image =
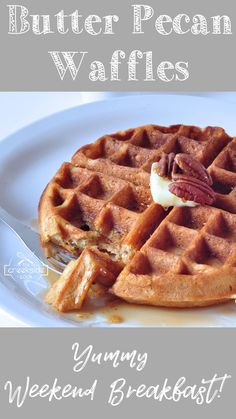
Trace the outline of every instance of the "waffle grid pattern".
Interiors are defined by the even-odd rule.
[[[154,230],[164,216],[164,210],[156,204],[151,203],[151,197],[149,189],[134,185],[129,182],[99,173],[92,172],[88,170],[73,166],[69,163],[65,163],[55,177],[53,182],[50,186],[52,198],[49,202],[50,210],[53,215],[53,220],[57,220],[57,231],[50,235],[57,245],[57,238],[63,236],[64,247],[70,251],[78,251],[78,255],[85,246],[97,244],[100,249],[116,254],[126,262],[132,251],[141,247]],[[140,230],[139,236],[135,233]]]
[[[191,208],[185,207],[183,208],[175,208],[164,220],[141,250],[142,256],[142,264],[137,261],[140,255],[138,254],[131,264],[131,272],[137,274],[154,275],[158,275],[169,272],[173,272],[177,274],[194,275],[201,273],[207,273],[215,269],[220,269],[223,265],[236,267],[236,215],[226,213],[210,207],[201,207]]]
[[[167,153],[188,153],[208,167],[219,152],[230,140],[223,129],[209,127],[204,130],[196,127],[175,125],[168,128],[150,125],[133,129],[109,136],[105,136],[97,140],[95,143],[87,145],[78,150],[73,157],[72,163],[81,167],[85,167],[91,170],[100,171],[119,178],[128,180],[132,183],[149,187],[149,175],[152,163],[158,160],[163,152]]]
[[[236,139],[233,139],[221,152],[212,163],[209,168],[209,171],[212,177],[213,181],[213,187],[217,195],[216,201],[215,205],[220,208],[233,213],[236,213]]]

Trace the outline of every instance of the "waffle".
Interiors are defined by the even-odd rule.
[[[76,262],[71,262],[59,281],[49,293],[48,301],[61,311],[79,309],[86,296],[89,286],[95,281],[105,284],[117,296],[131,303],[183,307],[209,305],[235,298],[236,290],[236,140],[228,136],[222,128],[212,127],[201,129],[197,127],[178,125],[167,127],[148,125],[105,136],[79,149],[72,158],[71,163],[64,163],[45,190],[39,203],[39,219],[41,243],[47,257],[56,256],[62,251],[68,252],[78,258]],[[191,155],[206,167],[211,175],[216,196],[214,206],[180,207],[166,211],[152,200],[149,186],[151,165],[164,153],[186,153]],[[84,273],[88,271],[90,266],[89,274],[84,281]]]

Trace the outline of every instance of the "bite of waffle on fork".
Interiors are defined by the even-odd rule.
[[[74,255],[77,259],[69,264],[62,276],[52,287],[47,296],[47,301],[62,312],[81,308],[90,286],[95,282],[100,283],[117,296],[131,303],[181,307],[204,306],[235,299],[236,287],[236,140],[228,136],[222,128],[210,127],[203,129],[192,126],[177,125],[168,127],[153,125],[147,125],[102,137],[93,143],[82,147],[74,154],[70,163],[64,163],[47,187],[42,195],[39,206],[39,219],[41,243],[47,257],[59,257],[60,249]],[[149,183],[152,163],[158,161],[163,153],[182,153],[189,154],[207,168],[212,178],[216,198],[213,206],[175,207],[167,211],[152,200]]]

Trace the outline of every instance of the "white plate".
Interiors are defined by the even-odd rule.
[[[56,114],[29,126],[9,137],[0,143],[0,205],[14,216],[28,224],[33,225],[37,217],[37,205],[43,189],[63,161],[68,161],[76,149],[104,134],[144,124],[153,123],[164,125],[180,123],[203,126],[212,125],[223,126],[230,135],[236,134],[235,121],[235,105],[225,103],[220,101],[190,96],[165,94],[167,95],[147,95],[126,97],[86,105]],[[46,277],[38,272],[37,262],[30,257],[26,250],[7,228],[1,227],[0,232],[0,264],[1,268],[0,299],[0,308],[29,325],[40,326],[134,326],[236,326],[236,306],[234,302],[210,308],[190,310],[174,310],[123,305],[118,308],[111,308],[106,310],[102,307],[79,318],[75,315],[60,316],[43,302],[43,294],[48,283]],[[111,315],[120,315],[125,321],[117,324],[110,323]],[[29,269],[32,264],[33,272],[29,274]]]

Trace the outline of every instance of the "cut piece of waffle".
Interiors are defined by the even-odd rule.
[[[106,255],[100,253],[97,249],[89,248],[84,250],[78,259],[69,263],[65,269],[59,280],[54,283],[49,290],[46,297],[46,302],[51,305],[59,311],[64,312],[80,309],[85,299],[90,288],[95,281],[100,284],[106,287],[110,287],[114,282],[121,269],[119,263],[113,261]]]
[[[39,207],[39,218],[41,242],[46,255],[51,256],[63,249],[79,257],[78,265],[73,265],[75,284],[79,285],[81,280],[81,268],[88,259],[87,251],[99,251],[96,265],[107,263],[107,258],[111,261],[110,272],[113,282],[112,292],[121,298],[134,303],[183,307],[208,305],[234,298],[236,294],[236,231],[235,227],[236,207],[236,140],[228,136],[222,128],[212,127],[201,129],[197,127],[178,125],[167,127],[148,125],[104,136],[93,143],[80,148],[74,155],[71,163],[64,163],[43,193]],[[151,165],[164,153],[188,153],[207,167],[213,179],[213,187],[216,193],[216,200],[212,207],[203,206],[174,208],[167,211],[152,201],[149,185]],[[70,269],[64,275],[60,285],[66,290],[72,282]],[[120,275],[114,268],[113,261],[118,261],[120,268]],[[88,280],[88,288],[90,283],[97,280],[96,275]],[[78,307],[71,302],[66,309],[73,309]],[[60,293],[55,285],[54,300]]]

